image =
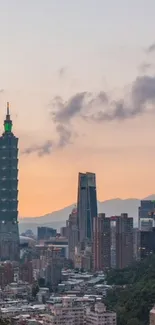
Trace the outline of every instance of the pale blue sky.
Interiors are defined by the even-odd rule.
[[[154,53],[147,55],[145,49],[155,42],[155,0],[45,0],[0,0],[0,89],[4,89],[4,93],[0,93],[0,118],[2,123],[4,112],[5,101],[10,101],[16,132],[20,137],[20,150],[24,148],[48,139],[52,139],[55,135],[55,127],[49,118],[49,104],[53,97],[57,95],[62,96],[65,100],[78,92],[88,91],[97,92],[104,90],[116,95],[122,94],[125,90],[139,74],[139,66],[143,63],[155,63]],[[154,145],[155,134],[153,118],[146,116],[133,121],[127,121],[122,124],[115,124],[93,125],[86,125],[75,121],[75,130],[79,135],[73,149],[66,149],[62,152],[53,153],[52,157],[46,157],[42,159],[51,159],[52,171],[56,173],[59,162],[65,159],[66,172],[64,176],[60,173],[59,187],[57,195],[67,193],[68,188],[61,188],[60,184],[63,177],[66,177],[65,184],[75,184],[75,178],[79,170],[90,170],[98,172],[98,178],[103,179],[108,190],[106,198],[110,196],[128,196],[142,195],[141,175],[145,176],[145,181],[148,185],[143,194],[147,196],[149,186],[155,182],[152,178],[151,168],[149,166],[150,174],[144,175],[143,165],[134,185],[130,183],[133,173],[139,161],[148,164],[145,160],[148,156],[143,152],[144,160],[141,155],[132,151],[133,144],[140,145],[146,144]],[[47,197],[46,188],[51,191],[50,185],[53,181],[54,174],[50,175],[51,167],[46,160],[46,170],[40,165],[36,171],[34,156],[22,157],[21,172],[23,179],[32,179],[34,185],[39,176],[45,180],[39,195]],[[123,157],[110,157],[107,150],[101,158],[99,150],[106,144],[115,147],[127,145],[129,149],[126,153],[126,170]],[[126,177],[126,183],[118,184],[117,173],[118,169],[124,171],[124,177],[131,171],[131,175]],[[110,175],[114,173],[115,177],[102,174],[103,160],[105,168],[111,166]],[[68,198],[53,208],[72,202],[72,198]],[[41,164],[43,160],[35,156],[37,164]],[[82,149],[83,151],[81,162],[77,162]],[[65,72],[61,77],[59,71],[63,68]],[[26,192],[24,192],[22,205],[24,206]],[[27,190],[32,185],[29,181],[26,186]],[[154,65],[149,73],[154,74]],[[144,129],[148,136],[144,138]],[[71,176],[70,163],[73,169]],[[131,157],[136,157],[131,163]],[[102,195],[101,182],[99,186]],[[45,198],[44,206],[48,204]],[[20,208],[27,213],[26,208]],[[36,174],[33,180],[34,169]],[[25,185],[21,182],[21,187]]]

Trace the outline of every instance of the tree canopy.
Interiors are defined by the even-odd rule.
[[[118,325],[149,325],[149,313],[151,309],[155,304],[155,256],[153,255],[140,262],[136,263],[131,267],[121,270],[111,270],[107,275],[107,283],[115,285],[112,290],[109,291],[106,300],[106,302],[109,308],[114,310],[117,312],[118,320]]]

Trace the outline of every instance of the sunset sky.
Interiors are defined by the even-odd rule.
[[[0,115],[1,133],[3,129],[3,120],[5,116],[6,102],[9,101],[13,123],[14,134],[19,137],[19,215],[23,217],[32,216],[39,216],[62,208],[76,202],[78,172],[90,171],[96,173],[97,181],[97,194],[100,201],[117,197],[124,198],[135,197],[142,198],[155,192],[155,33],[155,0],[149,0],[18,0],[0,0]]]

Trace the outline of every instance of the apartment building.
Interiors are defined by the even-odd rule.
[[[69,297],[64,297],[62,301],[62,303],[55,304],[52,306],[51,307],[51,313],[48,315],[46,315],[46,321],[52,325],[83,325],[85,317],[84,308],[82,301],[74,300],[73,298]]]
[[[106,306],[103,303],[99,302],[92,307],[87,308],[86,313],[85,324],[88,325],[115,325],[117,324],[117,320],[116,313],[112,312],[106,310]]]

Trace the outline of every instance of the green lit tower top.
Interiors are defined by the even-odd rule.
[[[9,106],[9,102],[7,102],[7,111],[6,118],[4,122],[4,129],[5,133],[9,132],[10,134],[12,131],[12,122],[10,118]]]

